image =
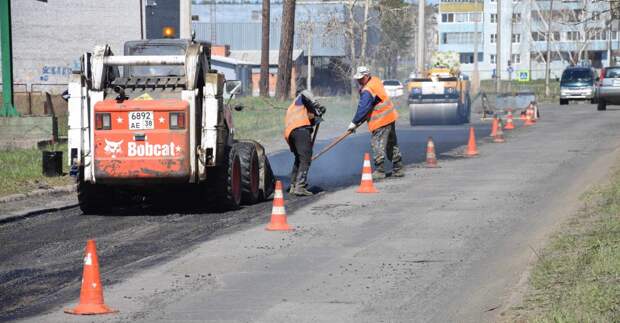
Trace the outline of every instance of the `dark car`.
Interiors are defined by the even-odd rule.
[[[560,83],[560,105],[564,105],[568,104],[569,100],[593,100],[595,91],[595,73],[590,67],[568,67],[563,71]]]

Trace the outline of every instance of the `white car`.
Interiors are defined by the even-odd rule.
[[[392,79],[390,80],[384,80],[383,83],[385,89],[387,93],[390,98],[396,98],[402,96],[404,93],[404,87],[402,83],[398,80],[394,80]]]

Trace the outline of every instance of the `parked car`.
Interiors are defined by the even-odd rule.
[[[398,80],[395,80],[391,79],[389,80],[384,80],[383,83],[385,89],[387,93],[390,98],[396,98],[402,96],[404,93],[404,87],[402,83]]]
[[[568,104],[570,100],[593,100],[595,91],[595,79],[596,79],[594,71],[588,67],[568,67],[563,71],[560,82],[560,105],[564,105]]]
[[[599,84],[597,91],[597,95],[598,103],[597,110],[601,111],[606,110],[606,106],[609,104],[620,105],[620,66],[615,66],[611,67],[607,67],[601,70]]]

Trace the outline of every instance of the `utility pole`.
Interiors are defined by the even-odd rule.
[[[180,39],[191,39],[191,0],[180,0]]]
[[[612,64],[611,55],[612,46],[611,37],[611,18],[606,22],[607,28],[607,52],[608,66],[614,66],[614,64]]]
[[[514,26],[515,22],[514,17],[515,6],[513,5],[509,13],[510,18],[510,22],[509,41],[508,51],[507,58],[508,58],[507,62],[508,84],[508,92],[512,93],[512,69],[513,71],[512,64],[512,54],[513,40]]]
[[[259,86],[260,96],[265,97],[269,97],[269,62],[270,44],[269,40],[270,34],[270,0],[263,0],[262,5],[262,31],[261,54],[260,77]]]
[[[425,60],[424,57],[425,25],[424,27],[425,19],[425,0],[418,0],[418,22],[417,45],[417,50],[416,67],[419,74],[423,73],[424,69],[424,64]]]
[[[496,32],[496,69],[495,67],[496,75],[496,94],[500,95],[501,89],[501,60],[502,62],[501,53],[501,29],[502,23],[501,8],[502,0],[497,0],[496,3],[497,9]]]
[[[481,15],[475,20],[474,41],[474,56],[473,61],[474,67],[473,65],[472,82],[472,92],[475,96],[479,91],[480,85],[479,69],[478,58],[479,33],[478,29],[480,20],[481,20],[483,13],[482,11],[478,13]],[[476,6],[480,2],[476,1]],[[476,7],[476,11],[477,9],[479,7]]]
[[[11,22],[10,0],[0,0],[0,41],[2,61],[3,102],[0,112],[0,117],[19,116],[14,106],[13,95],[13,85],[12,60]]]
[[[546,52],[545,73],[545,96],[548,97],[550,96],[550,88],[549,84],[550,78],[550,67],[551,55],[550,40],[552,36],[552,30],[551,28],[553,16],[553,6],[554,0],[550,0],[550,5],[548,17],[547,28],[546,48],[547,54]]]
[[[314,31],[314,27],[311,14],[308,15],[309,23],[307,33],[307,51],[308,49],[307,58],[307,77],[306,82],[307,82],[306,86],[307,90],[311,91],[312,89],[312,46]]]

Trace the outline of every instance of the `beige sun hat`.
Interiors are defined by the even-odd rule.
[[[356,72],[353,77],[354,79],[358,80],[362,78],[366,75],[368,75],[370,74],[369,69],[365,66],[359,66],[356,71]]]

